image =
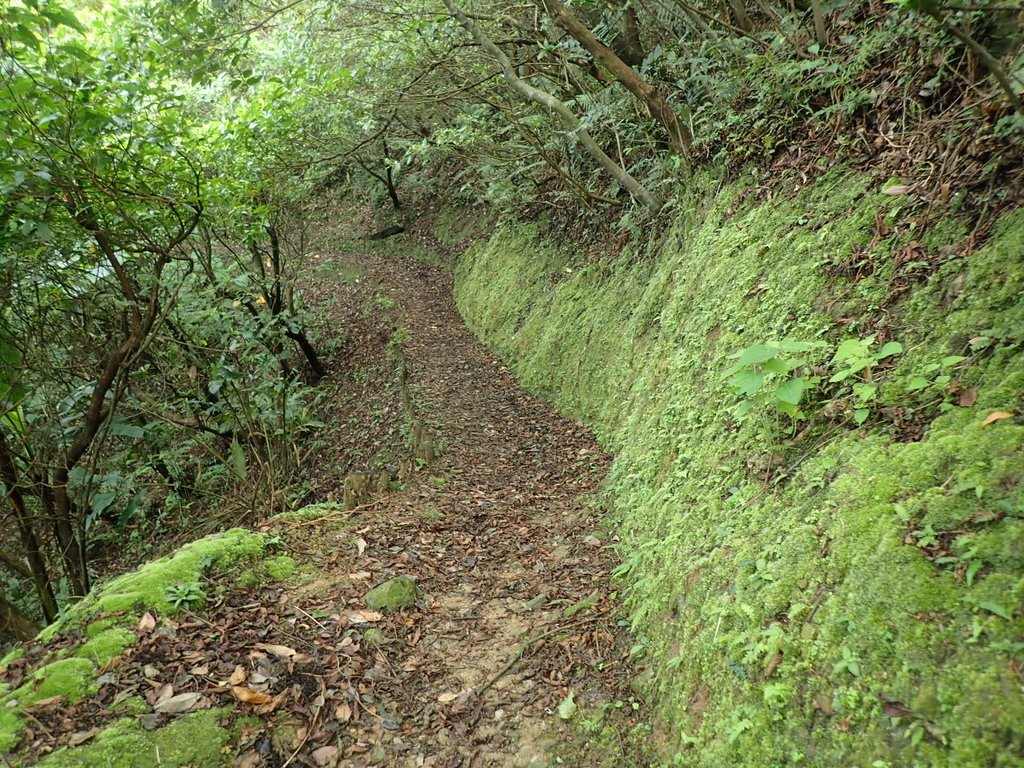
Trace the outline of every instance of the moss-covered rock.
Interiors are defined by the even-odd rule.
[[[267,521],[269,525],[284,522],[305,522],[336,513],[342,513],[346,511],[346,507],[342,503],[324,502],[305,506],[299,509],[280,513],[272,517]],[[345,518],[332,518],[332,520],[343,519]]]
[[[92,740],[82,746],[60,750],[36,763],[37,768],[150,768],[157,765],[169,768],[221,768],[232,763],[230,757],[224,751],[231,739],[231,732],[219,723],[228,713],[222,708],[188,715],[177,719],[165,727],[152,731],[144,731],[137,720],[127,719],[118,721],[100,733]]]
[[[170,556],[147,563],[137,570],[99,586],[87,597],[72,607],[62,619],[44,630],[37,641],[45,644],[62,632],[73,628],[84,633],[87,639],[70,657],[51,662],[32,671],[23,685],[14,691],[0,692],[0,754],[16,747],[25,725],[24,707],[43,699],[60,696],[69,704],[96,692],[99,669],[134,644],[137,636],[128,626],[134,626],[143,610],[155,610],[167,616],[180,609],[170,598],[169,588],[198,583],[208,568],[222,568],[245,562],[257,562],[262,555],[267,542],[264,535],[241,529],[233,529],[186,545]],[[294,562],[283,556],[270,559],[276,574],[294,573]],[[140,762],[125,765],[148,764],[140,758]]]
[[[72,703],[95,691],[97,687],[95,680],[95,666],[89,659],[72,657],[55,661],[41,667],[33,672],[27,682],[0,701],[0,705],[6,705],[13,699],[22,707],[44,699],[61,695],[66,703]]]
[[[91,660],[96,666],[101,667],[133,645],[137,639],[136,634],[124,628],[112,628],[103,631],[93,636],[75,650],[74,656]]]
[[[402,575],[386,581],[367,592],[364,597],[366,604],[370,609],[388,613],[414,604],[417,596],[417,589],[414,581],[410,576]]]
[[[72,657],[51,662],[35,670],[19,688],[0,696],[0,753],[8,752],[17,744],[25,725],[24,708],[42,700],[59,697],[66,703],[73,703],[95,692],[98,688],[96,681],[96,668],[92,662],[84,658]]]
[[[953,216],[923,232],[894,227],[907,203],[871,191],[869,178],[835,173],[771,203],[740,202],[744,185],[695,179],[666,238],[596,263],[544,240],[537,224],[508,224],[466,254],[456,273],[457,304],[473,329],[512,363],[523,382],[590,424],[615,455],[608,490],[624,559],[618,571],[634,628],[646,645],[652,692],[662,721],[673,725],[678,765],[757,767],[783,765],[1024,766],[1024,696],[1010,669],[1024,662],[1024,428],[1012,418],[984,424],[992,412],[1020,413],[1024,374],[1024,210],[1005,215],[986,246],[965,257],[950,249],[967,231]],[[727,374],[736,351],[778,339],[823,340],[833,350],[842,339],[867,337],[884,304],[885,328],[906,350],[880,376],[875,413],[909,413],[928,427],[919,441],[895,441],[891,415],[866,428],[829,421],[826,401],[804,403],[822,425],[796,444],[780,415],[765,411],[737,421]],[[916,391],[907,383],[947,355],[961,354],[968,339],[980,350],[952,371],[977,401],[962,408],[939,387]],[[752,455],[778,452],[785,468],[770,485],[752,468]],[[902,258],[909,247],[936,266],[920,281]],[[850,259],[863,266],[844,272]]]
[[[21,712],[0,703],[0,754],[8,753],[17,745],[24,727],[23,716]]]
[[[5,668],[18,659],[24,657],[24,648],[18,647],[12,650],[3,657],[0,661],[0,669]]]
[[[169,599],[168,588],[198,582],[203,572],[210,567],[226,567],[241,561],[257,559],[263,554],[266,538],[261,534],[243,529],[232,529],[221,533],[212,535],[186,545],[171,555],[147,563],[138,569],[103,584],[71,609],[65,618],[45,628],[39,638],[45,642],[69,627],[85,624],[97,615],[149,609],[172,615],[181,608]]]

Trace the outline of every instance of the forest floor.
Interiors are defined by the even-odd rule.
[[[321,467],[309,481],[316,501],[341,501],[340,478],[353,471],[377,469],[385,459],[413,472],[392,490],[350,511],[283,525],[286,549],[303,553],[303,570],[320,576],[279,599],[329,623],[297,621],[311,636],[295,635],[295,650],[318,659],[322,704],[304,730],[300,753],[316,765],[473,766],[640,766],[651,731],[644,706],[632,692],[629,650],[609,574],[616,561],[594,500],[609,462],[589,432],[521,390],[509,370],[467,331],[453,304],[450,271],[400,255],[407,235],[382,245],[336,235],[318,256],[306,290],[322,337],[343,333],[319,410],[328,424],[309,465]],[[361,598],[369,587],[396,576],[412,576],[417,588],[416,604],[387,617],[366,610]]]

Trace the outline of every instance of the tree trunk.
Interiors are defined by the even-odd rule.
[[[29,618],[20,611],[4,597],[0,594],[0,634],[4,634],[20,641],[31,640],[41,629]]]
[[[811,0],[816,40],[819,46],[823,47],[828,44],[828,37],[821,0]]]
[[[0,431],[0,477],[7,488],[7,496],[13,507],[15,520],[40,605],[47,621],[53,621],[58,615],[57,605],[48,568],[42,553],[42,545],[36,533],[19,484],[17,468],[2,431]]]
[[[629,91],[646,105],[651,114],[666,130],[671,145],[676,152],[682,155],[689,154],[692,136],[688,128],[682,124],[675,111],[655,87],[642,78],[610,48],[604,44],[559,0],[543,0],[546,11],[557,24],[576,40]]]
[[[473,36],[481,47],[497,61],[506,80],[514,90],[527,100],[547,108],[553,111],[568,132],[576,136],[587,151],[616,181],[653,212],[659,211],[663,203],[606,154],[580,124],[578,119],[561,101],[551,94],[527,83],[518,77],[507,56],[486,35],[478,25],[456,6],[452,0],[443,0],[445,5],[454,18]]]
[[[286,335],[291,339],[297,343],[314,373],[317,379],[323,378],[327,372],[315,349],[303,330],[297,326],[297,331],[286,330]]]
[[[646,57],[646,53],[639,35],[639,26],[635,9],[633,5],[629,5],[623,12],[622,23],[622,33],[623,59],[632,66],[640,66]]]

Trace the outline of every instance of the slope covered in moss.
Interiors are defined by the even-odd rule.
[[[880,194],[864,176],[842,174],[825,177],[782,200],[744,202],[742,183],[720,188],[710,178],[696,184],[666,238],[607,260],[593,262],[543,238],[540,225],[508,223],[464,256],[457,274],[457,303],[473,329],[513,365],[524,382],[592,425],[616,456],[607,496],[617,522],[627,606],[646,659],[648,686],[674,739],[670,759],[681,765],[1024,766],[1024,490],[1024,426],[1020,425],[1024,375],[1024,211],[1006,214],[985,246],[969,255],[958,244],[966,234],[953,216],[920,232],[902,196]],[[797,425],[768,406],[738,420],[728,373],[741,350],[782,339],[820,343],[807,366],[821,378]],[[879,388],[861,428],[852,417],[857,398],[849,382],[827,383],[839,366],[831,361],[841,341],[871,337],[898,341],[903,351],[878,365],[870,384]]]
[[[0,682],[0,756],[12,752],[18,746],[29,720],[32,706],[57,698],[69,706],[98,692],[98,679],[109,663],[138,641],[135,628],[143,611],[152,610],[169,617],[186,607],[199,608],[198,601],[206,598],[201,591],[188,592],[189,602],[177,602],[175,595],[189,585],[198,585],[207,569],[254,565],[266,549],[266,536],[242,529],[232,529],[188,544],[171,555],[150,562],[133,571],[103,584],[40,634],[19,687],[6,691]],[[189,720],[202,734],[219,733],[219,741],[200,748],[187,740],[174,749],[170,748],[180,733],[192,733],[191,726],[177,723],[154,732],[144,732],[133,722],[116,723],[87,745],[57,753],[44,764],[84,766],[148,765],[152,755],[161,754],[162,764],[177,766],[196,765],[211,766],[220,764],[219,747],[228,737],[208,712]],[[54,643],[61,635],[78,636],[83,641],[68,654],[67,643]],[[26,654],[21,650],[4,658],[0,670],[22,658]],[[271,558],[281,566],[288,557]],[[213,756],[204,762],[199,758],[204,754]]]

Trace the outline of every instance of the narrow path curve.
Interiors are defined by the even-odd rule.
[[[403,573],[414,577],[419,591],[418,604],[387,628],[398,635],[380,650],[387,661],[373,686],[381,717],[372,733],[351,726],[350,735],[370,752],[349,749],[339,765],[454,766],[548,766],[552,743],[567,736],[556,710],[570,692],[582,709],[630,697],[625,647],[607,577],[615,558],[603,544],[592,497],[606,474],[608,460],[587,430],[521,390],[503,362],[486,350],[465,327],[453,304],[450,274],[418,262],[378,253],[327,254],[357,269],[387,297],[400,326],[415,410],[437,440],[438,456],[401,490],[377,501],[354,520],[361,541],[357,560],[332,566],[372,574],[369,585]],[[627,706],[626,729],[639,717]],[[604,765],[627,765],[613,758]]]

